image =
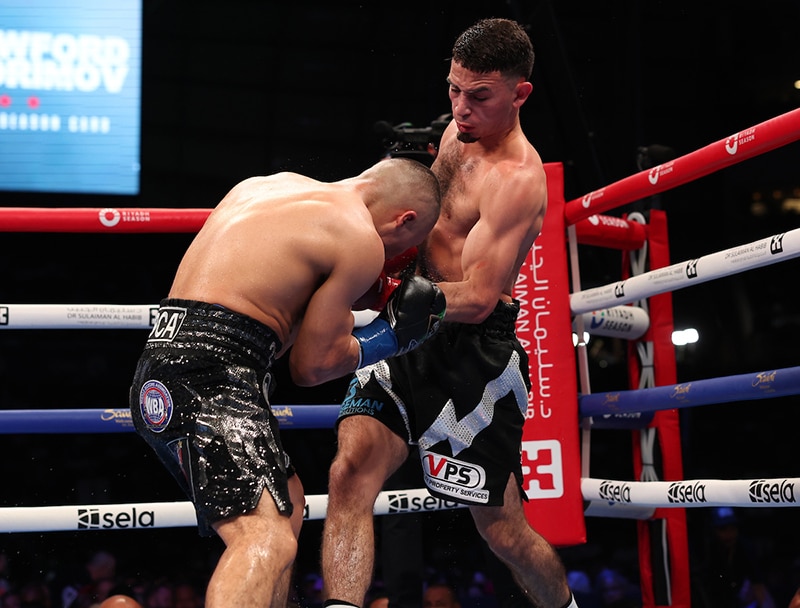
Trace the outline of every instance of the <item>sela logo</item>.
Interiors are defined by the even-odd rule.
[[[406,493],[400,493],[396,494],[388,494],[388,500],[389,504],[388,513],[403,513],[423,511],[435,511],[445,509],[452,509],[462,506],[458,503],[433,496],[415,496],[411,497]]]
[[[0,306],[0,325],[9,325],[9,308],[6,306]]]
[[[698,275],[697,268],[698,260],[694,259],[687,262],[686,267],[686,275],[688,279],[696,278]]]
[[[77,529],[119,529],[155,527],[155,518],[154,511],[139,511],[134,507],[129,511],[108,511],[104,512],[97,508],[84,509],[80,508],[77,511]]]
[[[700,482],[690,483],[676,482],[669,485],[667,492],[667,498],[670,503],[680,503],[684,502],[691,503],[703,503],[707,502],[705,495],[706,485]]]
[[[525,493],[530,498],[557,498],[563,496],[564,492],[562,454],[560,441],[556,440],[540,440],[536,441],[522,441],[522,468]]]
[[[599,489],[600,499],[612,502],[631,503],[631,489],[629,485],[625,483],[617,483],[607,480],[601,482]]]
[[[155,342],[171,342],[177,335],[186,316],[187,312],[187,308],[169,307],[163,307],[159,309],[150,334],[147,340]]]
[[[482,488],[485,481],[485,475],[483,470],[471,464],[456,459],[435,454],[427,451],[422,458],[423,469],[426,476],[455,485],[467,488]]]
[[[391,494],[388,496],[389,508],[389,512],[396,513],[409,511],[409,496],[405,493],[401,493],[399,494]]]
[[[615,284],[614,289],[614,296],[617,298],[624,298],[625,296],[625,286],[624,282],[619,282]]]
[[[783,253],[783,245],[782,245],[785,233],[772,236],[770,242],[770,254],[775,255]]]
[[[794,486],[795,484],[785,479],[779,481],[762,479],[752,481],[749,486],[749,498],[752,503],[795,503]]]

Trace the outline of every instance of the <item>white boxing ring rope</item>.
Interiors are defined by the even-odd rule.
[[[170,502],[134,503],[96,505],[25,507],[10,507],[0,508],[0,532],[50,532],[59,531],[144,529],[197,526],[194,506],[188,501]],[[463,508],[461,504],[433,497],[424,489],[384,491],[379,494],[373,512],[377,515],[418,512]],[[327,495],[310,495],[306,497],[304,520],[320,520],[325,518],[327,506]]]
[[[800,256],[800,229],[788,232],[588,290],[576,290],[570,297],[570,309],[579,323],[597,310],[611,309],[655,295]],[[712,506],[797,507],[796,488],[800,488],[800,478],[783,478],[740,480],[620,481],[582,477],[581,490],[585,500],[603,502],[610,508],[630,506],[653,507],[705,507]],[[773,141],[751,146],[735,158],[737,143],[743,145],[738,133],[722,141],[730,158],[721,158],[713,145],[681,158],[650,170],[586,195],[580,210],[570,201],[565,214],[572,225],[592,214],[639,199],[644,191],[638,184],[644,179],[662,179],[660,185],[645,192],[650,196],[800,138],[800,111],[792,112],[752,128],[749,132],[777,133]],[[0,532],[18,532],[97,529],[129,529],[196,525],[193,506],[187,502],[0,508]],[[112,328],[149,329],[156,305],[126,305],[98,304],[64,305],[0,304],[0,329],[108,329]],[[139,223],[143,210],[32,209],[37,218],[12,219],[7,227],[0,208],[0,231],[83,231],[87,223],[72,211],[98,214],[104,227],[117,232],[149,231]],[[374,514],[380,514],[461,508],[460,504],[431,497],[425,489],[382,491],[375,505]],[[682,162],[699,155],[714,159],[707,166],[677,180],[669,173]],[[327,495],[308,496],[305,519],[323,519],[327,503]],[[177,213],[191,217],[186,232],[201,225],[209,210],[182,210]],[[627,328],[619,337],[634,337],[639,330],[646,329],[646,311],[638,314],[634,330]],[[793,370],[785,394],[800,394],[800,385]],[[626,181],[634,186],[617,198],[611,195]],[[677,406],[667,400],[652,407],[670,409]],[[154,218],[171,210],[150,210]],[[20,415],[21,411],[0,411],[0,422],[5,413]],[[45,226],[38,222],[41,217],[51,218]],[[20,212],[22,208],[6,208],[5,212]],[[356,321],[366,323],[371,312]],[[37,414],[46,419],[48,409]],[[761,373],[778,373],[781,369]]]
[[[607,501],[613,505],[629,504],[648,507],[736,506],[746,504],[750,507],[768,507],[785,506],[796,497],[795,490],[800,487],[800,478],[759,479],[755,480],[696,480],[672,482],[622,482],[607,480],[583,478],[580,486],[586,499]],[[174,502],[130,503],[103,505],[52,506],[34,507],[0,507],[0,532],[51,532],[58,531],[147,529],[197,526],[193,504],[187,501]],[[432,511],[463,508],[461,504],[432,497],[425,489],[382,491],[377,498],[373,512],[378,515]],[[326,517],[327,495],[306,495],[305,520],[320,520]]]
[[[625,280],[571,294],[570,307],[575,315],[606,307],[638,301],[649,297],[728,276],[745,271],[766,266],[800,256],[800,229],[795,229],[746,244],[634,276]]]

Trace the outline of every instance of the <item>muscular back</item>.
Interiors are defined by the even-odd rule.
[[[424,244],[421,261],[421,271],[433,280],[456,284],[448,292],[448,319],[475,322],[469,316],[473,308],[494,306],[498,299],[510,300],[517,273],[541,228],[546,206],[546,183],[541,159],[519,129],[515,129],[500,145],[488,150],[480,142],[466,144],[457,140],[455,127],[451,124],[444,134],[437,158],[432,168],[439,178],[443,196],[440,217]]]
[[[341,257],[343,238],[379,262],[383,256],[383,244],[374,230],[371,218],[361,199],[345,186],[319,182],[296,174],[282,173],[277,175],[250,178],[236,185],[217,206],[187,251],[179,267],[169,295],[173,297],[216,303],[259,320],[275,330],[286,348],[292,343],[298,325],[313,294],[327,279]]]

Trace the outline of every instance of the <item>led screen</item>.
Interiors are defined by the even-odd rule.
[[[141,48],[141,0],[3,0],[0,4],[0,190],[68,193],[137,194],[139,189]]]

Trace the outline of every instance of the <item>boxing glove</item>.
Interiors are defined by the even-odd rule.
[[[401,281],[389,276],[383,271],[376,281],[367,292],[357,299],[352,306],[353,310],[361,310],[370,309],[375,311],[379,311],[383,310],[390,296],[396,288],[400,285]]]
[[[435,283],[416,275],[404,279],[398,288],[393,291],[385,307],[371,323],[352,332],[360,346],[358,369],[387,358],[403,354],[417,347],[437,331],[445,314],[446,306],[445,296]]]

